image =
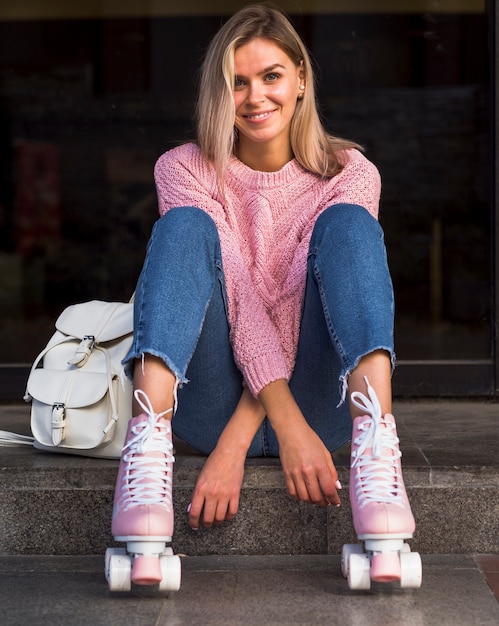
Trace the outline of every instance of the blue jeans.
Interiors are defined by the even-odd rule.
[[[150,354],[160,357],[183,384],[178,392],[178,408],[173,420],[173,433],[205,455],[213,450],[242,393],[243,378],[234,361],[229,335],[224,278],[219,238],[215,223],[204,211],[191,207],[179,207],[171,210],[156,222],[152,232],[143,269],[138,282],[135,296],[134,341],[124,362],[127,372],[131,373],[134,360]],[[381,226],[364,208],[354,205],[340,204],[329,207],[317,219],[311,239],[307,263],[307,278],[295,369],[289,382],[291,390],[306,419],[332,452],[351,440],[351,423],[348,402],[344,402],[348,376],[362,357],[377,349],[386,349],[394,362],[393,339],[394,299]],[[248,450],[248,456],[279,456],[278,442],[270,423],[265,419]]]

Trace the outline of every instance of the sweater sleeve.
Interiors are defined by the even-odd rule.
[[[362,153],[357,150],[349,150],[346,154],[348,159],[341,173],[334,179],[333,194],[330,204],[337,204],[342,203],[361,205],[376,219],[378,219],[380,195],[381,193],[381,180],[379,172],[375,165],[365,157]]]
[[[231,344],[233,348],[235,360],[250,390],[255,396],[268,384],[279,379],[290,379],[284,353],[276,328],[254,286],[248,269],[245,264],[238,241],[236,229],[232,228],[229,212],[219,199],[214,175],[209,169],[197,148],[184,145],[181,159],[175,150],[165,153],[158,161],[155,168],[155,178],[161,216],[173,207],[194,206],[208,213],[216,224],[220,240],[227,296]]]

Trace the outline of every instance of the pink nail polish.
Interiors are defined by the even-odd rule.
[[[337,490],[341,490],[342,488],[341,482],[338,479],[336,482],[336,486]]]
[[[191,503],[189,503],[187,509],[187,513],[189,513],[191,509]]]

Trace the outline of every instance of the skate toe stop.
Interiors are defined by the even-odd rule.
[[[139,585],[156,585],[160,583],[162,578],[161,568],[159,558],[156,556],[139,556],[134,559],[131,579],[134,584]]]

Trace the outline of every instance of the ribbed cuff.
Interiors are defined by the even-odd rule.
[[[265,356],[254,359],[244,367],[244,376],[247,384],[252,394],[257,397],[260,391],[266,386],[271,383],[282,379],[289,380],[289,374],[285,359],[282,355],[278,355],[271,360]]]

